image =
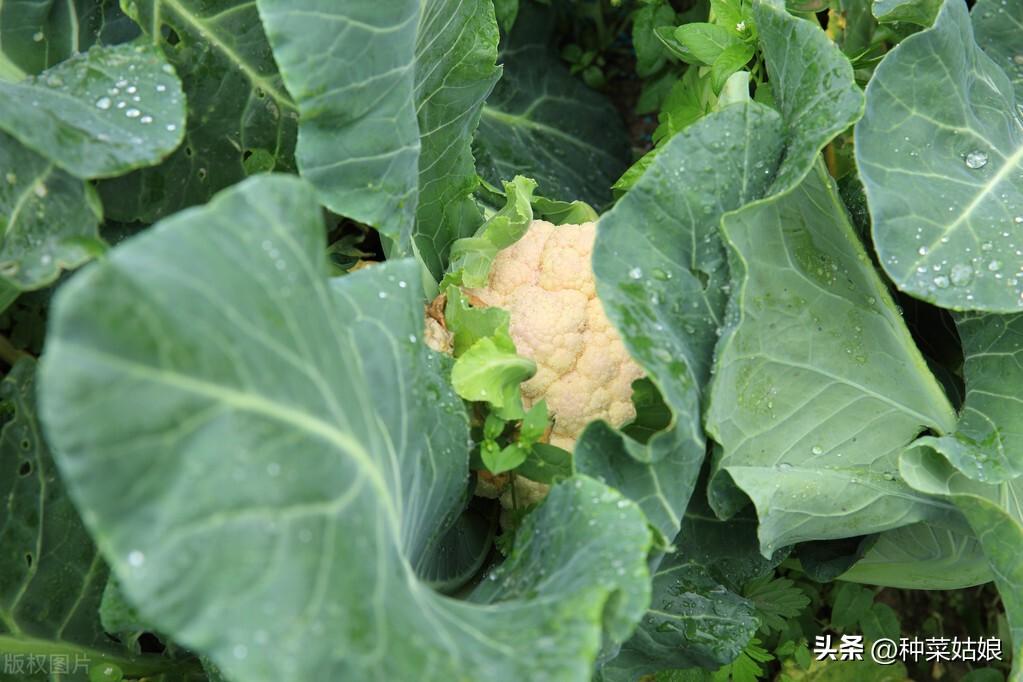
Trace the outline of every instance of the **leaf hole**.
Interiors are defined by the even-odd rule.
[[[18,472],[19,476],[24,477],[28,476],[32,471],[32,466],[30,462],[26,461],[19,466]]]
[[[180,36],[175,30],[175,29],[164,23],[161,28],[161,32],[165,40],[169,45],[174,46],[180,43]]]
[[[192,157],[194,153],[194,149],[190,146],[186,146],[184,152],[185,150],[185,155],[188,157]]]
[[[703,290],[707,289],[709,282],[709,274],[698,268],[694,268],[693,272],[694,276],[698,279]]]
[[[151,654],[161,654],[165,652],[166,647],[156,636],[146,631],[139,636],[137,642],[142,653]]]
[[[33,561],[34,558],[31,552],[27,552],[24,556],[26,563],[27,566],[31,568]]]
[[[20,442],[20,446],[23,451],[29,451],[31,448],[31,441],[27,438],[23,438]]]

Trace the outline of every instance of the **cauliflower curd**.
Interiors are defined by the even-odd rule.
[[[537,373],[520,387],[526,408],[545,398],[554,422],[549,442],[570,451],[587,423],[601,418],[618,427],[634,418],[631,383],[643,375],[643,371],[630,357],[620,337],[607,318],[596,294],[591,258],[596,228],[595,223],[556,226],[546,221],[534,220],[521,240],[498,253],[492,265],[487,287],[466,290],[481,303],[506,309],[510,316],[509,330],[518,354],[535,361]]]

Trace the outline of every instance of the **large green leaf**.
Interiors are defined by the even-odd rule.
[[[954,428],[955,414],[915,346],[887,290],[856,237],[832,182],[820,164],[793,193],[751,205],[724,218],[723,229],[729,247],[734,296],[729,309],[730,327],[721,341],[706,428],[724,448],[718,466],[754,501],[760,518],[759,536],[764,552],[798,541],[856,536],[896,527],[943,513],[948,506],[912,491],[897,477],[897,455],[925,427],[944,433]]]
[[[537,179],[540,195],[568,201],[580,200],[599,207],[611,201],[611,186],[627,168],[631,159],[629,140],[619,115],[607,98],[591,89],[570,73],[549,42],[553,19],[546,11],[532,3],[523,7],[515,28],[502,47],[499,60],[504,66],[504,74],[484,106],[473,148],[480,174],[495,186],[519,174]]]
[[[963,313],[956,316],[956,325],[963,345],[966,398],[955,433],[939,437],[923,437],[919,442],[940,451],[953,465],[970,478],[993,483],[1011,480],[1023,474],[1023,414],[1020,409],[1021,391],[1023,384],[1023,314],[1007,315],[984,313]]]
[[[872,12],[879,22],[883,23],[900,22],[906,22],[926,27],[930,26],[933,22],[942,5],[942,0],[875,0],[872,4]]]
[[[293,177],[263,176],[246,180],[203,207],[177,215],[116,247],[108,257],[64,284],[54,301],[40,388],[45,425],[63,472],[90,528],[125,592],[146,622],[216,661],[229,679],[274,682],[345,679],[444,680],[587,680],[604,631],[611,640],[625,640],[649,601],[649,579],[645,559],[651,541],[639,508],[591,478],[575,477],[557,486],[520,529],[510,556],[474,593],[475,604],[454,601],[427,589],[411,568],[440,541],[460,510],[468,475],[468,422],[462,405],[442,377],[440,359],[420,342],[424,322],[419,267],[413,260],[392,261],[330,282],[321,215],[313,187]]]
[[[139,167],[154,165],[176,148],[182,139],[185,107],[180,81],[158,51],[144,46],[121,45],[112,47],[94,47],[84,54],[77,55],[37,76],[18,83],[0,82],[0,128],[74,176],[82,178],[111,177]]]
[[[1023,545],[1023,477],[996,484],[981,483],[968,478],[941,455],[925,445],[907,451],[900,460],[900,468],[906,481],[915,488],[929,494],[947,496],[962,511],[976,535],[988,561],[1007,616],[1015,648],[1013,672],[1009,679],[1017,682],[1023,678],[1023,566],[1020,560],[1020,549]]]
[[[1023,258],[1019,234],[1023,220],[1023,131],[1010,78],[976,44],[969,16],[962,0],[947,0],[932,27],[907,38],[881,62],[867,88],[867,112],[856,128],[856,158],[867,195],[873,224],[873,241],[883,268],[901,290],[946,308],[1012,312],[1023,306]]]
[[[633,682],[646,674],[664,669],[701,667],[715,669],[732,662],[748,643],[758,628],[754,604],[740,595],[743,585],[770,572],[788,553],[780,552],[768,560],[760,554],[756,533],[756,518],[752,515],[721,521],[714,517],[702,495],[694,495],[674,543],[674,552],[666,556],[653,576],[653,592],[650,609],[631,638],[622,647],[618,655],[602,667],[600,681],[605,682]]]
[[[76,267],[94,255],[99,245],[98,225],[101,211],[93,190],[89,185],[59,168],[52,162],[30,150],[8,135],[0,131],[0,168],[7,169],[4,177],[0,177],[0,232],[3,236],[0,248],[0,275],[5,285],[18,290],[34,289],[53,283],[62,269]]]
[[[496,66],[498,31],[492,3],[486,0],[432,0],[420,3],[409,0],[387,4],[366,0],[338,4],[329,0],[260,0],[259,7],[283,75],[301,111],[301,128],[297,153],[300,172],[320,190],[322,201],[334,211],[371,224],[402,245],[414,231],[419,252],[435,277],[442,275],[451,241],[472,234],[481,222],[481,214],[470,196],[477,183],[470,146],[482,103],[501,73]],[[309,54],[317,54],[317,66],[310,65]]]
[[[977,537],[967,528],[953,528],[930,523],[920,522],[883,532],[860,560],[840,576],[841,580],[908,589],[957,589],[989,582],[993,577]]]
[[[1006,73],[1014,87],[1017,104],[1023,103],[1023,47],[1023,3],[1019,0],[977,0],[971,12],[971,18],[977,43]]]
[[[704,449],[700,411],[715,344],[722,327],[728,286],[728,271],[718,229],[723,215],[765,195],[788,191],[809,169],[823,145],[859,117],[863,102],[847,59],[817,26],[789,14],[783,7],[760,1],[755,7],[761,39],[781,115],[757,104],[727,107],[682,130],[658,155],[640,180],[601,221],[593,258],[600,297],[631,353],[657,385],[674,415],[673,426],[642,444],[599,425],[592,425],[576,448],[576,468],[601,477],[641,502],[651,521],[666,539],[672,537],[688,500]],[[815,55],[813,60],[795,58],[792,53]]]
[[[294,149],[298,115],[278,73],[254,3],[249,0],[222,0],[213,4],[202,0],[136,0],[126,5],[150,42],[162,50],[180,78],[187,98],[187,127],[182,145],[163,164],[99,185],[108,217],[125,222],[139,221],[149,223],[190,205],[205,203],[213,194],[255,172],[269,170],[288,171],[294,169]]]
[[[761,46],[767,65],[775,106],[782,115],[787,149],[771,188],[772,194],[788,191],[797,185],[810,170],[821,150],[831,139],[857,121],[861,115],[864,107],[863,95],[855,83],[852,67],[848,59],[815,22],[810,22],[789,13],[781,0],[758,0],[752,5]]]
[[[83,52],[95,43],[114,44],[129,41],[138,34],[138,28],[121,11],[117,0],[74,0],[61,2],[30,0],[8,0],[0,5],[0,78],[3,78],[4,64],[10,69],[11,80],[20,80],[24,75],[35,74],[53,66],[79,52]]]
[[[6,421],[0,434],[0,496],[5,502],[0,517],[0,573],[5,577],[0,586],[0,659],[6,679],[29,681],[58,679],[87,680],[90,668],[112,663],[126,673],[144,675],[169,667],[167,662],[155,657],[138,657],[105,636],[97,613],[108,572],[62,486],[47,447],[41,438],[35,412],[35,362],[24,360],[15,365],[0,385],[0,400]],[[60,666],[68,676],[52,675]]]
[[[576,470],[600,476],[641,503],[651,522],[667,540],[675,536],[706,451],[700,412],[702,388],[710,376],[711,359],[726,301],[727,267],[717,228],[722,215],[761,195],[768,188],[783,145],[778,113],[756,103],[717,111],[680,132],[662,150],[638,182],[599,223],[593,261],[600,299],[630,352],[660,390],[673,415],[672,425],[644,444],[601,425],[591,425],[575,448]]]

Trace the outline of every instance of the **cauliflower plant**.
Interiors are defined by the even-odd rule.
[[[536,362],[537,374],[520,385],[526,409],[545,398],[554,422],[549,442],[570,451],[584,428],[591,421],[603,419],[618,427],[635,417],[635,411],[631,399],[633,381],[643,376],[643,371],[630,357],[619,335],[607,318],[596,293],[591,257],[596,231],[595,223],[556,226],[546,221],[534,220],[522,238],[495,256],[486,287],[466,290],[475,303],[503,308],[510,314],[509,331],[518,353]]]

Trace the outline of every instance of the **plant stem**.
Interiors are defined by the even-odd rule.
[[[4,336],[0,334],[0,358],[13,368],[17,361],[26,358],[31,358],[32,355],[22,350],[17,348]]]

